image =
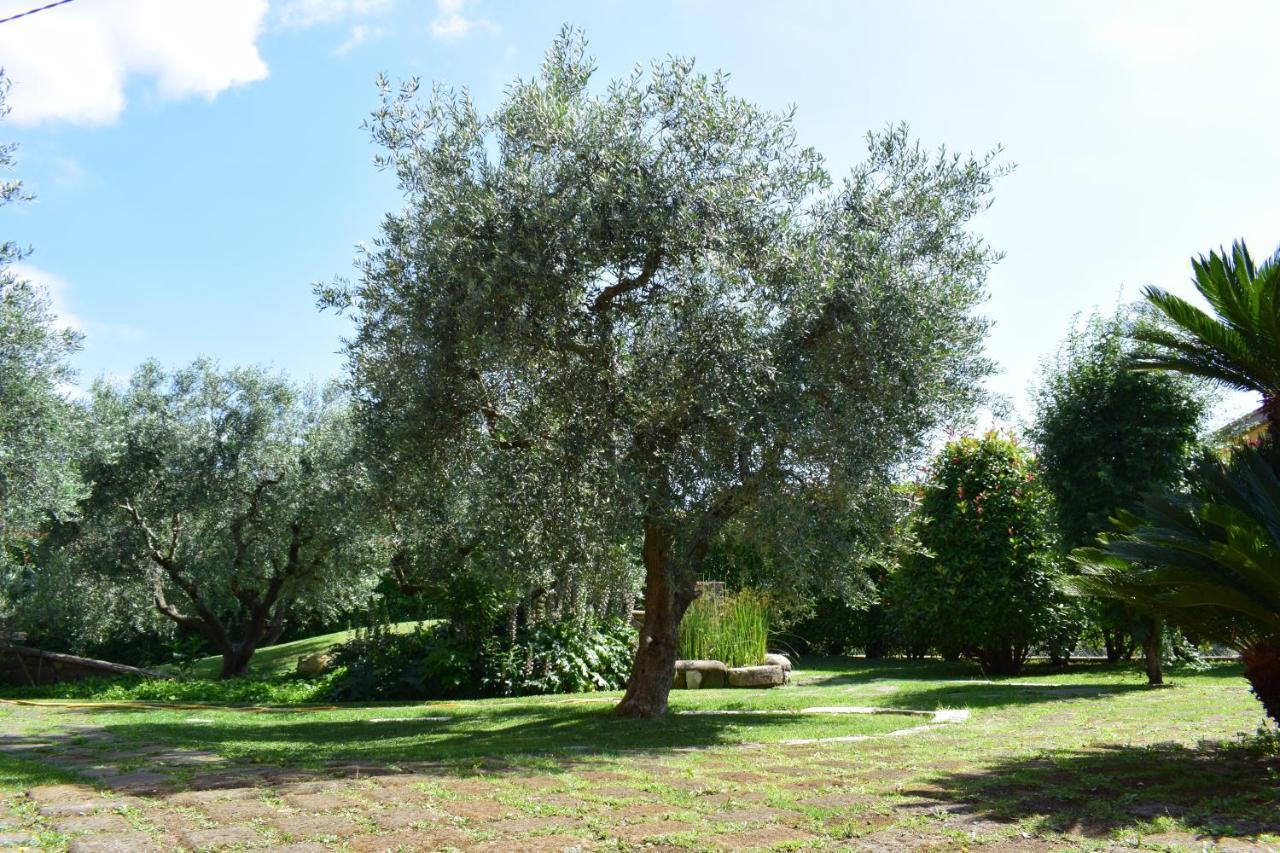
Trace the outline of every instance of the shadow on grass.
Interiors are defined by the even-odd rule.
[[[906,689],[899,694],[901,703],[912,708],[922,710],[934,710],[942,708],[963,708],[972,709],[1020,706],[1052,701],[1080,699],[1101,699],[1154,689],[1144,684],[1070,684],[1058,686],[1021,686],[1016,683],[1004,684],[972,683],[940,685],[918,690]]]
[[[84,779],[74,771],[33,758],[19,757],[0,753],[0,797],[6,792],[24,790],[36,785],[67,784],[84,783]]]
[[[1249,741],[1206,742],[1195,748],[1169,744],[1145,747],[1105,745],[1083,750],[1059,751],[1041,758],[1008,760],[971,772],[938,776],[929,784],[901,791],[946,809],[1003,821],[1031,819],[1038,829],[1100,837],[1122,829],[1144,830],[1161,817],[1177,818],[1188,828],[1203,836],[1248,836],[1280,833],[1280,758],[1266,754]]]
[[[211,788],[255,784],[254,779],[303,779],[335,775],[384,775],[406,770],[452,774],[482,766],[493,772],[550,759],[558,766],[585,764],[626,750],[661,755],[673,750],[736,744],[756,738],[743,736],[743,728],[755,733],[789,726],[801,736],[814,717],[780,712],[751,717],[675,715],[653,721],[614,718],[611,704],[579,706],[521,704],[460,715],[353,719],[339,713],[301,714],[294,720],[284,714],[210,713],[158,711],[152,708],[76,709],[67,712],[91,724],[37,737],[0,734],[0,756],[17,752],[71,773],[89,770],[100,787],[124,793],[152,793],[186,787]],[[160,749],[180,759],[203,755],[210,763],[171,771],[157,765],[168,759],[151,751]],[[855,733],[863,728],[872,733],[896,727],[879,718],[842,721]],[[93,765],[120,763],[119,770],[93,775]],[[14,771],[28,772],[33,785],[38,766]],[[32,753],[34,742],[48,745]]]
[[[866,683],[884,679],[903,680],[927,680],[941,678],[968,678],[981,676],[977,665],[965,662],[950,662],[933,659],[923,660],[893,659],[874,659],[839,657],[802,657],[795,664],[798,674],[798,683],[807,686],[822,686]]]

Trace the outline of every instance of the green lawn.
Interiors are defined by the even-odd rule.
[[[198,846],[190,832],[239,832],[250,846],[276,846],[296,840],[346,850],[467,848],[490,842],[502,849],[558,850],[583,845],[617,849],[656,842],[694,849],[731,847],[914,849],[919,847],[1042,850],[1124,847],[1199,850],[1230,842],[1238,849],[1273,849],[1280,840],[1280,766],[1273,740],[1253,737],[1264,718],[1235,665],[1169,673],[1167,688],[1148,689],[1137,666],[1083,666],[1062,674],[1034,669],[1021,677],[988,682],[964,664],[871,661],[807,660],[790,687],[769,691],[680,691],[672,694],[672,716],[642,723],[612,717],[616,694],[360,706],[333,710],[0,705],[0,778],[11,820],[29,829],[34,844],[57,850],[83,830],[39,814],[96,786],[129,818],[134,843]],[[928,716],[804,714],[814,706],[861,706],[888,709],[969,709],[971,718],[904,735],[894,733],[930,722]],[[746,711],[755,713],[686,715],[680,711]]]
[[[268,678],[294,674],[299,659],[308,655],[328,651],[331,647],[342,644],[355,634],[354,629],[321,635],[259,649],[250,661],[246,676]],[[210,656],[194,662],[189,674],[196,678],[214,679],[218,677],[222,662],[221,656]],[[392,632],[405,633],[420,624],[426,626],[434,623],[429,620],[424,622],[412,621],[396,623],[391,626]]]

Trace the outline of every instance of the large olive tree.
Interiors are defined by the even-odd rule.
[[[644,623],[621,715],[663,715],[677,651],[678,628],[713,540],[729,520],[749,511],[791,520],[775,534],[830,535],[798,515],[824,512],[901,470],[934,427],[973,404],[990,366],[980,353],[987,322],[974,315],[994,254],[967,227],[986,205],[995,168],[991,159],[922,151],[899,126],[869,138],[869,159],[834,188],[816,151],[797,144],[790,114],[765,111],[730,93],[726,76],[697,74],[691,61],[672,58],[593,91],[593,67],[580,36],[568,30],[554,43],[538,76],[513,83],[496,111],[482,116],[467,94],[440,89],[420,98],[416,81],[384,90],[370,127],[406,198],[361,261],[359,282],[320,288],[321,302],[353,311],[358,327],[348,346],[353,383],[366,423],[406,478],[417,474],[428,502],[449,497],[447,471],[493,483],[537,534],[517,543],[531,562],[589,554],[594,536],[636,542],[644,565]],[[795,571],[808,570],[813,550],[798,549]],[[470,513],[476,539],[485,540],[484,517]]]
[[[99,382],[93,392],[90,436],[79,465],[90,486],[73,520],[58,525],[49,538],[61,566],[81,577],[100,577],[116,589],[146,594],[157,612],[184,630],[202,635],[223,658],[221,678],[242,674],[257,648],[281,630],[289,617],[317,613],[328,615],[363,602],[377,580],[379,550],[366,522],[363,466],[352,456],[351,429],[344,401],[339,396],[304,391],[257,368],[220,370],[210,362],[202,361],[170,374],[151,362],[142,366],[123,389]]]
[[[74,375],[68,358],[79,348],[80,334],[60,326],[47,291],[22,278],[14,267],[29,251],[15,241],[0,238],[0,581],[7,587],[28,568],[26,564],[39,527],[49,513],[65,509],[75,495],[76,481],[69,459],[70,440],[74,431],[75,413],[61,387]],[[3,175],[13,167],[15,148],[10,142],[0,144],[0,207],[27,199],[21,180]],[[0,70],[0,119],[7,113],[6,99],[9,83]],[[0,598],[0,616],[8,611],[7,603]]]

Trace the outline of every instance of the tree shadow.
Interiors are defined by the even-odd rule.
[[[1251,836],[1280,833],[1280,757],[1267,753],[1250,740],[1203,742],[1194,749],[1170,743],[1145,747],[1103,745],[1079,750],[1057,751],[1040,757],[1011,759],[972,772],[938,775],[932,781],[900,792],[943,810],[978,815],[997,822],[1030,819],[1037,831],[1051,831],[1101,837],[1123,829],[1143,830],[1159,823],[1161,817],[1178,818],[1182,824],[1202,836]]]
[[[909,690],[903,700],[909,702],[911,708],[921,710],[934,710],[942,708],[965,708],[969,709],[994,708],[1027,705],[1053,701],[1080,699],[1099,699],[1155,689],[1143,684],[1100,684],[1024,685],[1017,682],[1001,683],[974,682],[970,684],[960,683],[946,684],[921,690]]]
[[[956,678],[977,677],[981,672],[976,665],[962,661],[952,662],[937,660],[916,660],[896,658],[882,659],[866,659],[842,657],[815,657],[803,657],[796,662],[797,683],[807,686],[834,686],[842,684],[858,684],[884,680],[927,680],[941,678]]]
[[[654,721],[614,718],[611,703],[590,705],[519,704],[475,713],[354,719],[341,711],[301,714],[295,720],[283,713],[220,712],[193,719],[144,707],[113,708],[104,720],[101,709],[67,709],[68,713],[92,723],[38,736],[0,733],[0,773],[11,766],[14,779],[31,785],[70,780],[93,784],[111,793],[150,794],[189,788],[220,788],[353,775],[364,776],[396,775],[406,771],[454,776],[482,768],[486,773],[527,772],[529,766],[548,759],[560,766],[587,764],[623,753],[647,753],[658,758],[680,750],[742,744],[741,727],[762,731],[813,719],[798,713],[772,713],[755,716],[673,715]]]

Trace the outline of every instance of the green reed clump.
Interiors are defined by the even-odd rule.
[[[683,659],[709,659],[723,661],[728,667],[749,666],[761,663],[766,655],[769,632],[769,611],[767,597],[749,590],[744,590],[737,593],[725,596],[718,600],[707,596],[696,599],[686,613],[681,623],[679,656]]]

